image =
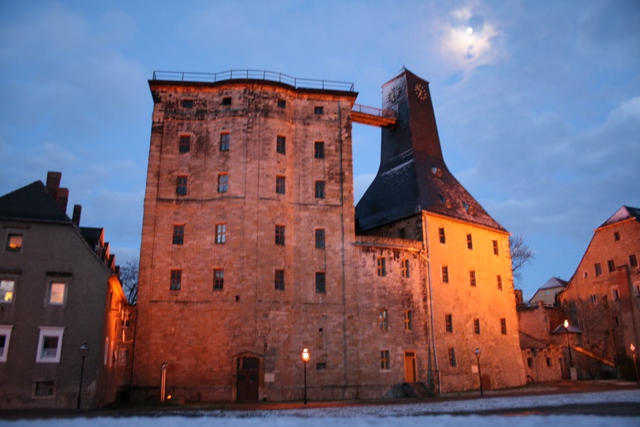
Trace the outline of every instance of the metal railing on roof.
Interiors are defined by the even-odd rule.
[[[345,91],[354,92],[354,83],[336,81],[299,78],[293,77],[282,73],[260,70],[229,70],[224,72],[214,73],[184,72],[166,71],[153,71],[153,80],[179,81],[186,82],[216,82],[229,80],[242,79],[262,80],[282,83],[299,88]]]
[[[396,118],[397,115],[395,111],[391,110],[386,110],[368,106],[366,106],[359,104],[354,104],[352,108],[352,112],[356,112],[380,117],[389,118]]]

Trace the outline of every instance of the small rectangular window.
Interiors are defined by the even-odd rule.
[[[594,305],[596,305],[598,300],[597,297],[597,295],[593,294],[589,296],[590,300],[590,303]]]
[[[315,281],[316,293],[326,293],[326,279],[325,272],[316,272],[315,277]]]
[[[220,151],[229,151],[230,147],[230,134],[229,132],[225,132],[220,134]]]
[[[314,144],[314,158],[319,159],[324,159],[325,157],[324,146],[324,142],[320,141],[316,141]]]
[[[457,367],[457,362],[456,358],[455,349],[453,348],[449,348],[448,350],[448,354],[449,366],[454,368]]]
[[[229,106],[227,105],[231,105],[232,101],[232,98],[230,97],[223,97],[222,100],[222,105]]]
[[[477,317],[475,320],[474,318],[474,333],[478,335],[480,334],[480,321]]]
[[[218,193],[226,193],[228,190],[228,174],[224,173],[222,173],[218,175]]]
[[[38,351],[36,357],[36,363],[59,363],[60,359],[64,329],[63,327],[40,327],[40,332],[38,346]]]
[[[9,346],[12,329],[13,326],[6,326],[0,325],[0,362],[6,362]]]
[[[412,310],[405,310],[404,313],[404,330],[407,331],[412,331]]]
[[[612,289],[612,294],[614,302],[615,301],[619,301],[620,299],[620,295],[618,289]]]
[[[276,151],[281,154],[286,154],[286,138],[287,137],[278,135],[277,138]]]
[[[324,107],[322,106],[315,106],[314,109],[314,114],[319,115],[325,114],[324,113]]]
[[[325,182],[323,181],[316,181],[315,184],[315,198],[320,199],[324,199],[325,197]]]
[[[14,300],[15,284],[15,280],[4,279],[0,281],[0,304],[5,303],[10,303]]]
[[[474,270],[470,271],[470,276],[469,274],[470,280],[470,286],[475,287],[476,287],[476,275]]]
[[[471,250],[473,249],[473,247],[472,234],[467,234],[467,248]]]
[[[594,265],[595,275],[598,276],[602,274],[602,268],[600,263],[595,263]]]
[[[377,275],[381,277],[387,276],[386,275],[386,258],[384,257],[378,257],[377,260]]]
[[[501,275],[497,275],[496,277],[497,281],[497,286],[498,290],[502,291],[503,289],[502,279]]]
[[[182,270],[171,270],[170,281],[170,290],[180,290],[181,288],[181,282]]]
[[[173,244],[176,245],[183,245],[184,241],[184,225],[174,225],[173,232]]]
[[[615,264],[614,260],[608,260],[607,263],[608,268],[608,272],[610,273],[615,271]]]
[[[62,282],[51,282],[49,288],[48,305],[64,305],[65,301],[66,293],[66,283]]]
[[[10,233],[12,234],[8,234],[6,249],[8,251],[12,251],[17,252],[21,250],[23,242],[23,235],[21,234],[16,234]]]
[[[51,380],[46,381],[39,381],[35,382],[34,387],[34,396],[39,397],[51,397],[55,395],[55,381]]]
[[[447,242],[446,241],[445,228],[439,228],[439,242],[443,244]]]
[[[446,314],[445,317],[445,329],[447,333],[451,333],[453,332],[452,315],[453,314]]]
[[[527,365],[529,368],[533,368],[533,359],[530,357],[528,357],[527,360]]]
[[[401,261],[401,269],[402,277],[407,278],[411,277],[410,276],[410,264],[408,259],[405,259]]]
[[[382,350],[380,354],[380,366],[381,370],[389,370],[390,368],[390,354],[389,350]]]
[[[224,269],[214,269],[213,272],[213,290],[223,290],[224,286]]]
[[[280,225],[276,225],[275,228],[275,244],[277,245],[284,246],[285,244],[285,226]]]
[[[189,109],[193,107],[194,101],[191,99],[183,99],[182,102],[182,106],[183,108],[187,108]]]
[[[499,254],[499,250],[498,241],[494,240],[492,241],[493,245],[493,251],[494,255],[498,256]]]
[[[325,247],[325,230],[323,229],[316,229],[315,232],[315,248],[322,249],[326,248]]]
[[[328,365],[324,362],[321,362],[316,364],[316,370],[317,370],[321,371],[326,370],[327,366]]]
[[[282,99],[278,99],[277,102],[277,107],[280,108],[286,108],[286,100]]]
[[[275,275],[274,282],[276,291],[277,290],[284,290],[285,288],[285,281],[284,270],[277,270],[279,269],[275,270]]]
[[[224,223],[219,223],[221,224],[216,224],[216,238],[215,243],[218,244],[222,244],[226,243],[226,224]]]
[[[183,175],[179,175],[181,176],[177,176],[176,183],[176,194],[179,195],[186,195],[187,193],[187,189],[188,177]]]
[[[182,135],[180,136],[179,147],[179,153],[186,153],[190,152],[190,139],[191,141],[190,135]]]
[[[546,363],[547,367],[552,367],[552,359],[547,357],[546,359]]]
[[[442,274],[442,282],[444,283],[448,283],[449,281],[448,266],[442,266],[441,270]]]
[[[635,254],[631,254],[630,256],[629,254],[629,264],[631,268],[634,268],[638,266],[638,262]]]
[[[403,239],[406,238],[406,231],[405,227],[403,227],[398,229],[398,237]]]
[[[500,320],[501,330],[501,334],[506,336],[507,332],[506,318],[501,318]]]
[[[620,239],[620,233],[616,231],[615,233],[614,231],[614,239],[615,241],[619,241]]]
[[[386,309],[382,309],[379,313],[379,320],[378,324],[379,326],[379,330],[385,331],[388,330],[388,312]]]
[[[283,176],[276,176],[276,194],[279,194],[284,195],[286,190],[285,183],[285,177]]]

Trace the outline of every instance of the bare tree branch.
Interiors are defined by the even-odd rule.
[[[516,284],[520,283],[522,279],[522,269],[526,263],[535,258],[533,251],[528,245],[524,236],[522,234],[518,236],[510,236],[509,239],[513,277]]]
[[[131,305],[135,305],[137,301],[138,290],[138,286],[139,264],[138,259],[131,260],[133,261],[128,261],[125,265],[120,268],[120,279],[121,283],[129,304]]]

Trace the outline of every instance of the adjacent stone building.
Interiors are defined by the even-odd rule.
[[[80,205],[74,206],[72,220],[65,214],[69,189],[60,188],[61,173],[49,172],[46,186],[39,180],[0,198],[0,408],[58,408],[95,407],[113,401],[125,377],[120,371],[128,356],[122,346],[121,319],[127,309],[124,295],[118,279],[114,256],[109,253],[109,244],[104,242],[104,229],[79,227]],[[79,348],[85,349],[84,366]],[[84,375],[80,390],[81,370]]]
[[[309,399],[350,399],[446,392],[479,388],[478,359],[487,388],[524,385],[507,234],[449,173],[442,156],[427,82],[406,70],[383,86],[383,111],[354,106],[357,95],[352,84],[296,79],[276,73],[232,72],[221,75],[191,75],[187,73],[157,75],[149,82],[154,102],[142,237],[134,383],[138,400],[170,396],[179,400],[302,400],[306,370],[300,354],[306,347],[312,356],[306,367]],[[351,135],[353,122],[382,126],[382,158],[378,177],[354,209]]]

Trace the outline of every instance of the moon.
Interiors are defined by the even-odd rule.
[[[473,29],[472,27],[468,27],[466,30],[466,32],[469,36],[470,35],[473,33]]]

